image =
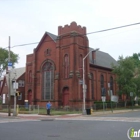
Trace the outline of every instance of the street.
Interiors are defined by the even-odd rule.
[[[0,140],[68,140],[120,140],[128,140],[127,133],[128,129],[132,127],[136,130],[140,130],[140,111],[132,111],[134,112],[130,112],[118,114],[114,114],[98,116],[88,116],[70,117],[62,118],[64,117],[59,117],[52,119],[36,119],[30,120],[32,119],[18,118],[12,118],[4,117],[0,116]],[[140,139],[140,138],[131,138],[134,139]]]

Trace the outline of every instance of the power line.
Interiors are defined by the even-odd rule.
[[[140,22],[132,24],[121,26],[120,26],[112,28],[102,30],[98,31],[94,31],[94,32],[87,33],[87,35],[90,34],[102,32],[104,32],[108,31],[122,28],[131,26],[138,25],[140,24]]]
[[[29,45],[38,44],[40,42],[33,42],[35,43],[30,43],[18,45],[12,46],[11,48],[20,46],[24,46]],[[50,40],[47,42],[51,41],[53,40]],[[45,40],[45,42],[46,42],[46,41]]]
[[[84,34],[79,34],[75,36],[79,36],[84,35],[82,36],[87,35],[98,33],[109,31],[118,29],[132,26],[139,25],[140,23],[139,21],[138,23],[136,23],[125,25],[112,28],[105,29],[103,30],[95,31]],[[32,42],[34,43],[29,43],[25,44],[15,45],[10,48],[12,48],[21,46],[25,46],[30,45],[37,44],[40,42]],[[47,41],[43,41],[46,42],[50,42],[54,40],[49,40]],[[53,41],[59,40],[60,39],[57,39]],[[8,48],[7,46],[6,48]]]

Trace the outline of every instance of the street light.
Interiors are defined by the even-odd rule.
[[[85,97],[86,91],[85,78],[85,70],[84,61],[91,52],[95,52],[99,50],[99,48],[97,48],[97,49],[89,51],[87,55],[83,58],[83,115],[86,115],[85,104]]]

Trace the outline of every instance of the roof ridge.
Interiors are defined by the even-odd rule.
[[[57,36],[57,35],[51,33],[46,31],[45,33],[48,35],[56,42]]]

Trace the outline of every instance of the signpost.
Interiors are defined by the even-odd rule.
[[[103,106],[103,112],[105,110],[104,103],[106,101],[106,97],[104,96],[100,97],[102,98]]]
[[[112,91],[110,89],[110,83],[108,83],[108,88],[109,88],[108,92],[110,97],[111,109],[112,113],[113,112],[112,105],[111,96],[112,98]]]
[[[11,71],[12,67],[12,62],[8,62],[8,71]]]
[[[14,100],[14,107],[13,116],[17,116],[16,103],[16,91],[18,88],[18,83],[16,82],[16,78],[15,81],[13,84],[13,89],[15,89]]]
[[[133,97],[133,92],[130,92],[130,97]]]
[[[131,101],[132,105],[132,111],[133,109],[133,92],[130,92]]]
[[[16,96],[18,95],[16,95],[18,87],[18,83],[16,81],[16,71],[15,73],[15,77],[13,83],[13,88],[15,93],[14,96],[14,107],[13,116],[17,116],[16,102],[16,98],[18,98]]]
[[[111,96],[111,101],[116,102],[118,102],[118,96],[114,95]]]
[[[79,84],[82,85],[83,84],[83,80],[79,80]]]
[[[6,101],[5,95],[6,94],[3,94],[2,103],[5,104],[5,99]]]

